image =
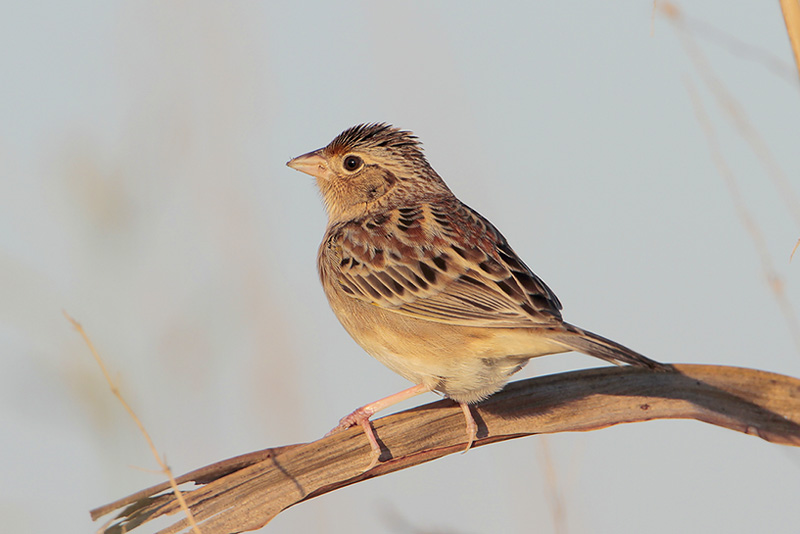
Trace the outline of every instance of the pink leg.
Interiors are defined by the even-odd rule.
[[[476,438],[477,434],[477,425],[471,413],[470,406],[466,403],[459,403],[460,406],[465,416],[466,422],[466,430],[468,439],[467,448],[462,452],[466,453],[472,446]]]
[[[371,416],[380,411],[393,405],[420,394],[432,391],[422,384],[420,384],[407,389],[374,402],[361,407],[340,420],[339,424],[326,435],[326,436],[349,428],[356,425],[360,425],[369,441],[374,458],[366,470],[372,469],[378,462],[380,455],[380,447],[369,420]],[[469,420],[473,420],[470,414]]]

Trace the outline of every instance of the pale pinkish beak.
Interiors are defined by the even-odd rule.
[[[322,148],[315,151],[299,156],[287,162],[287,166],[312,176],[319,179],[329,179],[332,173],[328,166],[327,160],[322,154]]]

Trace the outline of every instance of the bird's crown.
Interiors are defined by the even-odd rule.
[[[418,139],[412,132],[398,128],[386,123],[368,123],[354,126],[344,131],[335,138],[326,148],[330,155],[341,155],[347,152],[357,150],[383,149],[391,153],[399,153],[406,157],[424,159],[421,144]]]

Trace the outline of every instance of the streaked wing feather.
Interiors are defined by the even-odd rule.
[[[343,224],[330,230],[328,240],[334,240],[339,259],[336,277],[341,288],[351,296],[389,310],[422,319],[464,326],[517,327],[534,326],[560,321],[560,303],[553,293],[517,256],[497,229],[481,216],[453,198],[437,204],[425,204]]]

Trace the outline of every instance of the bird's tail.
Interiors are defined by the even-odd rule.
[[[671,366],[654,361],[624,346],[606,338],[564,322],[564,329],[550,332],[548,337],[567,348],[617,364],[625,364],[662,371],[670,370]]]

